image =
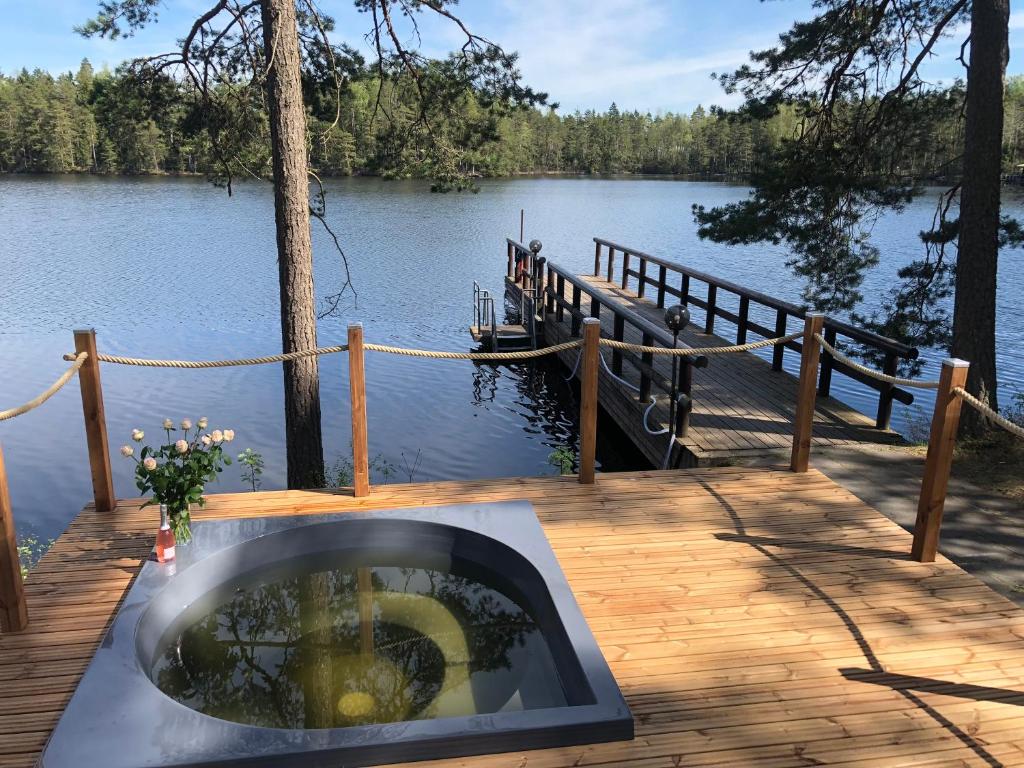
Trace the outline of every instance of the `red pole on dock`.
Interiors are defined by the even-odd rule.
[[[0,447],[0,632],[20,632],[28,626],[28,614],[20,568],[12,509],[2,449]]]

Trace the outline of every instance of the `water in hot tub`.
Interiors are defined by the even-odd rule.
[[[537,622],[514,600],[494,586],[479,580],[487,576],[388,565],[326,570],[294,567],[289,571],[233,584],[185,616],[167,637],[150,674],[160,690],[181,703],[210,716],[256,726],[295,729],[330,728],[561,706],[567,705],[551,653]]]

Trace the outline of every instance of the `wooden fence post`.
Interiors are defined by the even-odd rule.
[[[962,402],[952,391],[955,387],[965,387],[969,363],[958,359],[945,359],[942,364],[940,380],[931,427],[923,480],[920,495],[911,553],[914,560],[921,562],[933,562],[937,552],[944,505],[951,467]]]
[[[28,623],[28,615],[21,575],[12,509],[2,450],[0,447],[0,632],[18,632],[24,630]]]
[[[74,330],[75,353],[87,352],[88,356],[78,373],[95,504],[97,511],[104,512],[114,510],[116,503],[113,482],[100,375],[100,365],[97,354],[95,329]]]
[[[793,472],[806,472],[808,468],[815,406],[820,349],[820,345],[814,334],[821,334],[824,323],[824,314],[817,312],[806,312],[805,325],[802,342],[800,376],[798,386],[798,397],[794,422],[794,432],[790,467]]]
[[[363,328],[361,322],[348,325],[348,344],[351,421],[352,429],[353,471],[353,494],[358,497],[368,495],[370,490],[365,385],[364,353],[363,346]]]
[[[598,394],[600,321],[596,318],[583,318],[583,338],[584,342],[581,365],[580,456],[579,482],[585,484],[593,484],[595,479],[596,432],[597,426]]]

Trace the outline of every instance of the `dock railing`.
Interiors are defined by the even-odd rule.
[[[745,344],[750,333],[766,338],[787,336],[790,320],[803,321],[806,315],[805,311],[791,303],[657,256],[595,236],[594,274],[628,289],[633,278],[638,296],[644,297],[648,287],[654,288],[657,307],[664,307],[668,297],[673,297],[685,306],[696,306],[705,312],[704,333],[715,333],[716,319],[720,318],[734,324],[736,344]],[[889,429],[893,400],[909,405],[914,401],[913,394],[906,389],[877,379],[826,352],[822,356],[816,387],[820,396],[829,397],[833,372],[840,373],[879,392],[875,423],[878,429]],[[895,376],[900,359],[911,360],[918,358],[918,349],[834,318],[824,317],[823,333],[825,338],[834,348],[840,339],[852,341],[882,355],[884,374]],[[792,341],[774,348],[771,366],[781,372],[786,348],[801,354],[802,342]],[[751,310],[759,307],[774,315],[774,328],[767,327],[751,316]],[[739,300],[736,312],[722,307],[720,292],[731,294]],[[696,295],[695,281],[706,286],[703,297]]]
[[[659,347],[670,350],[675,346],[671,335],[665,330],[624,306],[604,302],[584,281],[549,260],[544,264],[546,275],[543,291],[545,310],[559,322],[563,322],[566,312],[570,318],[571,335],[578,338],[583,322],[588,318],[600,319],[604,312],[612,315],[612,332],[602,337],[618,342],[625,342],[627,327],[639,333],[642,347]],[[620,347],[612,347],[610,373],[623,378],[624,363],[635,369],[639,378],[637,392],[639,401],[644,404],[651,398],[653,386],[668,396],[683,395],[675,422],[671,427],[678,438],[687,433],[690,413],[697,407],[692,398],[693,368],[704,368],[708,366],[708,358],[705,354],[679,354],[680,374],[677,386],[653,365],[655,352],[648,351],[638,352]],[[589,306],[583,307],[584,295]]]

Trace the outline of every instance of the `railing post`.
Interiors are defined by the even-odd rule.
[[[745,296],[741,296],[740,300],[737,327],[737,332],[736,343],[739,345],[745,344],[748,330],[749,312],[749,297]]]
[[[583,353],[581,377],[580,437],[580,463],[579,482],[585,484],[593,484],[595,479],[595,465],[598,394],[600,322],[597,318],[584,318],[583,323]]]
[[[892,408],[894,385],[889,384],[882,387],[880,392],[877,412],[876,417],[876,428],[881,430],[888,429],[890,425]],[[891,376],[895,376],[898,369],[898,360],[894,352],[887,352],[884,360],[883,369],[884,373]]]
[[[618,341],[624,341],[625,319],[617,313],[615,313],[613,323],[613,338]],[[612,355],[612,363],[611,367],[614,374],[620,376],[622,375],[622,368],[623,358],[621,350],[615,349]]]
[[[659,265],[659,271],[657,301],[658,308],[664,308],[666,290],[667,268],[663,265]],[[685,299],[683,303],[685,307]]]
[[[637,291],[637,296],[642,299],[645,295],[647,275],[646,277],[647,269],[647,260],[643,258],[639,258],[639,273]]]
[[[558,274],[556,280],[556,290],[558,299],[555,304],[556,322],[561,323],[564,318],[564,308],[563,304],[565,297],[565,282],[563,274]]]
[[[776,344],[773,348],[772,367],[773,371],[779,372],[783,370],[783,361],[785,349],[785,345],[781,344]],[[782,337],[786,335],[788,317],[785,310],[779,309],[777,312],[775,328],[775,337]]]
[[[646,370],[641,368],[639,390],[639,400],[642,404],[647,402],[650,398],[652,381]],[[641,354],[641,362],[653,369],[654,365],[654,358],[653,353],[647,352]],[[642,345],[650,347],[654,345],[654,336],[643,332],[642,337]]]
[[[370,491],[367,424],[366,410],[363,329],[361,322],[348,325],[348,347],[351,421],[353,460],[353,494],[358,497],[368,495]]]
[[[825,314],[817,312],[807,312],[805,318],[805,325],[802,342],[801,362],[797,404],[794,422],[794,433],[790,469],[795,472],[806,472],[808,468],[813,424],[820,346],[814,335],[822,332]]]
[[[609,245],[608,252],[607,279],[609,283],[614,283],[614,259],[615,249]]]
[[[705,334],[712,334],[714,329],[716,310],[717,286],[713,284],[709,283],[708,287],[706,313],[705,330]]]
[[[581,290],[578,285],[573,285],[572,296],[572,304],[573,310],[571,318],[571,328],[572,336],[575,337],[579,335],[580,331],[581,296]]]
[[[626,290],[628,286],[630,256],[631,254],[627,251],[623,251],[623,261],[622,272],[621,289]]]
[[[834,362],[832,355],[824,349],[821,354],[821,362],[818,386],[818,397],[828,397],[830,394],[831,381]],[[834,347],[837,343],[836,338],[837,334],[834,328],[826,328],[823,335],[826,341]]]
[[[676,415],[675,437],[684,437],[688,430],[692,408],[692,390],[694,359],[689,356],[683,356],[681,360],[679,390],[681,396],[686,398],[685,402],[687,406],[685,413],[678,411]]]
[[[510,241],[507,245],[507,276],[510,278],[514,278],[514,249]]]
[[[2,450],[0,446],[0,632],[19,632],[25,629],[28,623],[28,615],[21,574],[12,509]]]
[[[595,241],[595,251],[594,272],[594,276],[597,277],[600,275],[601,269],[600,270],[601,253],[602,247],[600,242]]]
[[[923,480],[920,494],[911,553],[913,559],[920,562],[934,562],[937,551],[944,506],[962,403],[960,398],[951,391],[955,388],[965,386],[970,363],[957,359],[945,359],[942,364],[930,434]]]
[[[74,331],[75,353],[87,352],[88,356],[78,373],[83,409],[85,428],[96,511],[103,512],[114,510],[116,504],[106,426],[95,331],[89,329]]]
[[[556,279],[552,264],[548,264],[545,284],[544,288],[546,301],[545,305],[547,314],[552,314],[555,310],[556,302],[554,293],[555,289]]]

